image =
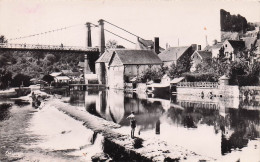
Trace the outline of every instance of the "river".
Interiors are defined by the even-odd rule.
[[[122,127],[126,127],[130,132],[129,121],[125,118],[133,111],[136,117],[138,126],[135,132],[143,136],[157,136],[172,146],[177,145],[181,146],[202,155],[208,156],[221,161],[238,160],[260,161],[259,153],[260,119],[260,102],[254,100],[234,98],[228,98],[206,97],[178,95],[176,96],[165,95],[161,96],[149,95],[145,93],[126,93],[122,91],[109,90],[107,91],[74,91],[70,93],[69,104],[80,107],[84,110],[94,115],[109,121],[120,124]]]

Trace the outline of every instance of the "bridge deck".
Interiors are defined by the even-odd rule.
[[[15,49],[32,50],[49,50],[66,51],[82,51],[82,52],[86,51],[90,51],[97,52],[98,50],[98,48],[90,47],[72,46],[68,46],[48,45],[30,44],[14,44],[4,43],[0,43],[0,49]]]

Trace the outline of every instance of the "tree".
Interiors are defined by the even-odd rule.
[[[117,41],[115,40],[108,40],[106,44],[106,48],[108,49],[112,49],[117,47]]]
[[[0,35],[0,43],[7,43],[8,42],[4,35]]]
[[[21,87],[19,86],[23,85],[27,87],[30,86],[30,77],[28,75],[20,74],[21,73],[17,74],[13,79],[12,82],[12,86],[15,87]]]
[[[45,56],[45,60],[47,60],[51,62],[52,63],[54,63],[56,61],[56,57],[52,54],[48,54]]]
[[[50,75],[44,75],[42,79],[44,81],[48,82],[50,84],[53,80],[54,82],[54,77]]]
[[[12,73],[8,71],[5,69],[0,69],[0,89],[5,89],[9,86],[9,82],[10,84],[12,80]]]

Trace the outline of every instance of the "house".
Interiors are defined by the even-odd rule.
[[[221,42],[219,42],[211,46],[206,46],[203,50],[203,51],[207,51],[212,53],[212,58],[218,58],[219,56],[219,52],[221,48],[223,43]]]
[[[225,58],[230,60],[231,61],[239,60],[240,57],[239,52],[243,50],[244,48],[245,50],[245,42],[240,40],[228,40],[224,41],[221,48],[223,49],[224,56]]]
[[[59,82],[59,83],[63,82],[64,83],[65,82],[66,83],[70,81],[71,79],[63,73],[61,72],[54,72],[49,75],[53,76],[55,82]]]
[[[55,82],[64,83],[68,83],[71,79],[67,76],[58,76],[54,77],[54,79]]]
[[[196,70],[196,66],[204,61],[209,58],[212,58],[212,52],[208,51],[196,51],[192,54],[191,58],[192,62],[192,66],[190,71],[192,72]]]
[[[146,71],[148,69],[159,69],[162,65],[163,64],[159,57],[153,51],[149,50],[138,50],[118,49],[114,49],[104,53],[97,61],[96,64],[97,73],[99,82],[105,81],[108,86],[112,88],[123,89],[125,81],[130,80],[140,75]]]
[[[174,63],[176,66],[179,61],[189,59],[195,50],[193,46],[183,46],[181,47],[170,47],[166,49],[166,50],[162,52],[158,55],[159,57],[163,62],[164,66],[168,66],[169,67]]]

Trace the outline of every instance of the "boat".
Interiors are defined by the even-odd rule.
[[[157,83],[153,83],[148,85],[147,86],[147,91],[146,89],[147,93],[159,94],[162,93],[169,93],[170,91],[170,85],[168,84]]]

